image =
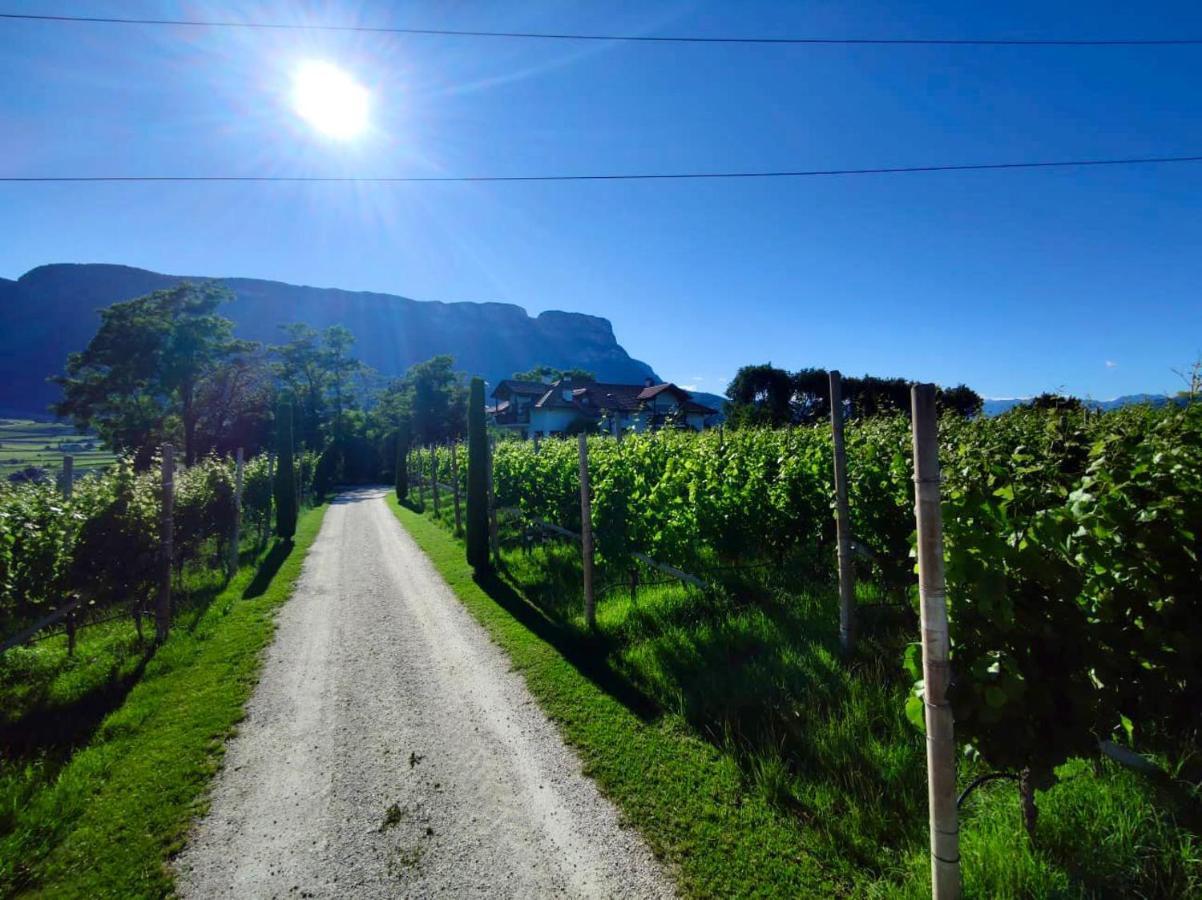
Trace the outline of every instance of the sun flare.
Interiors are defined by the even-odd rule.
[[[350,140],[363,133],[367,128],[370,108],[370,93],[351,74],[330,63],[322,61],[309,61],[301,64],[294,72],[292,83],[292,102],[295,112],[321,134],[340,140]]]

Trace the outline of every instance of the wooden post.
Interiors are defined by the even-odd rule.
[[[536,455],[540,452],[541,442],[541,438],[540,434],[536,432],[533,437],[533,448]]]
[[[587,436],[581,432],[578,437],[581,520],[581,538],[585,620],[589,628],[595,628],[595,601],[593,579],[593,557],[594,553],[591,517],[591,501],[588,471],[588,455]]]
[[[457,446],[455,442],[448,442],[451,455],[452,488],[455,522],[455,535],[462,533],[460,494],[457,460]]]
[[[266,510],[261,524],[260,545],[265,545],[268,539],[272,514],[274,492],[273,488],[274,482],[273,472],[274,468],[274,452],[268,454],[268,461],[267,484],[268,485]]]
[[[637,603],[637,594],[639,582],[639,572],[636,566],[630,569],[630,595],[632,604]]]
[[[162,479],[160,533],[160,576],[155,618],[156,624],[156,642],[160,644],[166,640],[169,632],[171,604],[171,580],[173,556],[174,457],[173,445],[164,443],[162,450]]]
[[[432,443],[430,447],[431,471],[431,478],[432,494],[435,516],[437,518],[440,512],[438,483],[437,446]]]
[[[73,492],[74,470],[74,460],[72,455],[64,455],[62,469],[60,476],[60,489],[65,499],[70,499]]]
[[[948,616],[945,590],[935,385],[925,384],[912,387],[912,419],[916,518],[927,747],[929,817],[933,896],[937,900],[951,900],[960,896],[961,883],[956,796],[955,750],[952,709],[946,696],[950,677]]]
[[[833,471],[835,484],[837,541],[837,557],[839,588],[840,642],[843,653],[849,653],[854,649],[856,605],[854,582],[855,577],[851,548],[851,535],[847,489],[841,374],[833,369],[829,374],[832,434],[833,438]]]
[[[237,572],[239,561],[239,548],[241,536],[242,499],[244,475],[244,449],[240,447],[236,449],[235,465],[234,510],[232,533],[230,539],[231,544],[229,552],[229,573],[231,578]]]
[[[493,471],[494,461],[495,442],[491,437],[488,441],[487,492],[489,541],[494,563],[498,568],[501,564],[499,542]]]

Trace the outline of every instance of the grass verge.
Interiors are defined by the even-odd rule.
[[[275,544],[195,615],[178,617],[169,640],[146,662],[118,708],[103,718],[87,745],[73,754],[48,778],[37,777],[44,760],[28,761],[22,771],[9,770],[7,778],[25,786],[6,795],[20,806],[0,811],[0,895],[59,897],[161,897],[173,889],[167,861],[180,848],[194,817],[206,809],[205,787],[219,766],[226,739],[233,733],[258,676],[262,653],[274,634],[274,611],[290,596],[308,548],[317,535],[326,507],[303,513],[293,545]],[[94,671],[97,664],[81,647],[82,671]],[[101,658],[112,649],[102,640]],[[67,673],[65,691],[77,675]]]

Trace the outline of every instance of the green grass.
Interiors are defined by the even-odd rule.
[[[908,686],[899,666],[901,649],[915,629],[903,613],[888,609],[869,612],[860,651],[845,665],[837,653],[836,598],[830,588],[798,589],[807,580],[800,573],[742,581],[727,599],[707,598],[676,585],[645,587],[633,603],[625,588],[606,592],[599,601],[597,634],[584,629],[577,550],[561,543],[505,552],[505,577],[477,584],[465,564],[461,545],[443,530],[450,516],[444,506],[441,523],[393,503],[394,509],[462,599],[524,671],[531,690],[581,754],[594,777],[661,854],[677,865],[685,892],[695,896],[929,896],[923,740],[901,715]],[[1034,851],[1023,834],[1016,793],[1011,782],[991,783],[972,796],[961,819],[966,895],[980,897],[1187,896],[1202,889],[1197,799],[1178,784],[1160,785],[1111,765],[1074,761],[1062,768],[1060,784],[1039,795],[1041,813]],[[966,760],[960,776],[966,781],[982,770]],[[881,601],[867,584],[860,593],[865,604]],[[597,581],[604,586],[619,576],[602,571]]]
[[[258,676],[262,651],[274,634],[274,611],[290,596],[307,549],[317,535],[325,507],[303,513],[294,545],[275,544],[242,570],[225,589],[177,615],[169,641],[145,659],[128,622],[114,622],[81,631],[77,654],[69,661],[59,638],[21,652],[0,671],[0,694],[19,703],[18,724],[46,712],[50,720],[78,712],[109,690],[117,693],[99,704],[113,707],[82,745],[11,758],[0,770],[0,895],[63,897],[161,897],[172,891],[167,861],[181,846],[193,818],[205,809],[205,788],[220,764],[224,743],[238,722]]]
[[[0,479],[31,465],[51,471],[61,471],[63,455],[73,455],[76,472],[81,472],[110,465],[116,457],[101,447],[99,439],[94,435],[80,435],[69,424],[52,422],[37,422],[26,420],[0,419]]]

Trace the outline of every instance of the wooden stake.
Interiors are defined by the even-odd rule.
[[[451,455],[452,489],[455,521],[455,535],[462,533],[460,494],[457,460],[457,445],[453,442],[448,442]]]
[[[63,464],[60,477],[61,481],[60,485],[60,489],[65,499],[70,499],[73,493],[74,469],[74,457],[66,454],[63,458]]]
[[[156,607],[156,642],[160,644],[166,640],[169,632],[171,605],[171,580],[173,556],[174,457],[173,445],[164,443],[162,450],[162,481],[160,526],[161,534],[159,586]]]
[[[229,554],[229,573],[231,578],[237,572],[239,560],[239,548],[241,536],[242,498],[244,475],[244,451],[240,446],[236,451],[235,465],[234,510],[232,533],[230,538],[231,544]]]
[[[595,627],[595,601],[593,579],[594,552],[591,516],[591,500],[589,482],[587,436],[581,432],[578,437],[580,495],[581,513],[581,537],[584,601],[584,608],[587,626],[591,629]]]
[[[829,373],[832,432],[833,438],[833,466],[836,500],[837,554],[840,606],[840,643],[844,653],[849,653],[854,649],[856,605],[854,582],[855,576],[851,548],[851,533],[847,489],[843,410],[841,375],[836,369]]]
[[[268,487],[267,498],[267,504],[265,514],[261,524],[260,545],[265,545],[268,539],[273,505],[274,491],[273,487],[274,483],[274,452],[268,453],[268,462],[267,483]]]
[[[430,447],[432,496],[435,516],[439,516],[440,509],[438,488],[437,453],[436,445],[432,443]]]
[[[956,795],[955,747],[952,709],[946,696],[950,677],[948,616],[945,589],[935,385],[925,384],[912,387],[912,422],[918,558],[927,751],[929,818],[933,897],[937,900],[953,900],[960,896],[961,884]]]
[[[488,442],[487,493],[489,538],[490,547],[495,566],[499,568],[501,563],[500,556],[496,503],[495,499],[493,470],[494,462],[495,441],[490,438]]]

